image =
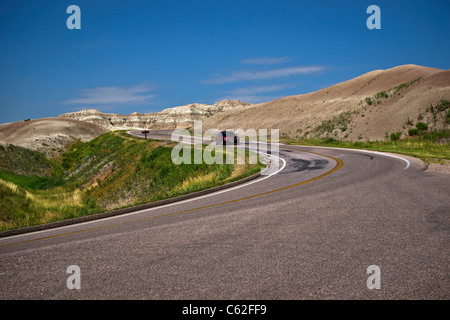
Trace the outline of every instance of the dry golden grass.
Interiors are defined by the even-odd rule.
[[[193,187],[206,184],[213,181],[218,175],[218,172],[211,172],[211,173],[201,176],[187,178],[180,186],[175,189],[175,191],[185,191]]]
[[[1,184],[5,186],[11,190],[12,192],[17,193],[18,189],[18,186],[15,184],[11,182],[3,180],[4,179],[0,179],[0,184]]]
[[[40,218],[41,224],[52,220],[60,215],[60,213],[72,208],[76,207],[80,208],[84,206],[82,199],[82,192],[78,189],[71,191],[65,191],[61,188],[57,188],[50,191],[41,190],[32,192],[32,191],[22,189],[15,184],[11,182],[0,179],[0,184],[10,189],[12,192],[17,194],[22,193],[26,199],[31,200],[31,205],[39,211],[44,212],[43,216]],[[1,223],[7,223],[6,221]]]

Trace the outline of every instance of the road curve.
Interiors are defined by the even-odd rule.
[[[450,179],[449,175],[425,172],[415,161],[407,162],[399,158],[364,151],[280,145],[280,156],[287,163],[280,172],[268,178],[235,189],[177,203],[91,222],[0,239],[0,299],[338,299],[449,299],[449,243]],[[81,271],[81,290],[67,289],[67,267],[77,265]],[[379,267],[381,284],[380,289],[369,289],[367,268],[374,265]]]

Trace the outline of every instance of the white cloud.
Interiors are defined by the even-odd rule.
[[[94,89],[85,89],[80,91],[80,97],[72,100],[67,101],[68,104],[116,104],[120,103],[124,104],[129,103],[145,102],[155,96],[154,94],[146,94],[153,88],[146,84],[141,84],[129,88],[119,87],[114,86],[93,88]]]
[[[286,62],[291,58],[285,57],[261,57],[257,58],[251,58],[242,60],[241,63],[246,64],[266,65],[281,64]]]
[[[276,78],[293,76],[303,74],[319,73],[325,70],[327,68],[324,66],[300,66],[298,67],[293,67],[264,71],[240,71],[234,72],[227,76],[221,76],[207,80],[206,79],[205,83],[216,84],[220,84],[236,82],[243,81],[254,80],[271,79]]]

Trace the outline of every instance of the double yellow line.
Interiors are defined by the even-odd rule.
[[[342,160],[338,158],[331,156],[304,150],[292,148],[284,147],[282,148],[285,149],[303,152],[317,155],[325,157],[332,159],[336,162],[336,166],[332,169],[320,175],[310,179],[302,182],[277,189],[246,197],[242,198],[209,205],[199,207],[156,216],[133,220],[114,224],[110,225],[90,228],[71,232],[63,233],[55,235],[44,237],[13,243],[2,245],[0,245],[0,248],[15,245],[29,243],[49,239],[90,231],[102,229],[119,226],[127,224],[146,221],[158,218],[161,218],[176,215],[219,206],[238,202],[250,199],[269,194],[278,192],[312,182],[329,175],[337,171],[342,168],[344,164]]]

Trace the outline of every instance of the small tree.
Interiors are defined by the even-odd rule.
[[[411,128],[408,130],[408,134],[411,136],[414,136],[419,134],[419,130],[415,128]]]
[[[391,141],[394,141],[399,139],[402,134],[401,132],[393,132],[395,133],[391,133],[390,137]]]
[[[422,122],[418,122],[416,125],[416,127],[420,132],[427,131],[428,129],[428,125],[426,123]]]

